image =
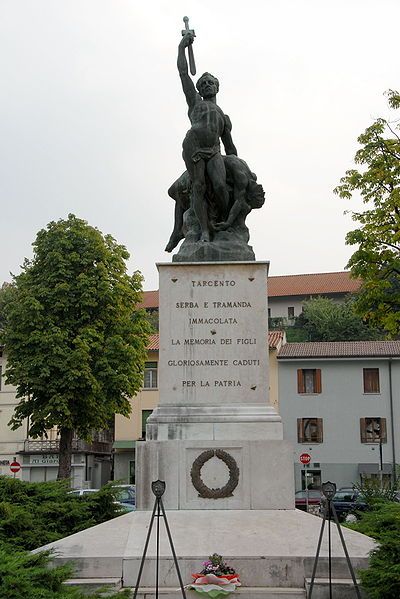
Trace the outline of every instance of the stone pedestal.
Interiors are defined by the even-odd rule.
[[[150,510],[154,501],[150,482],[159,478],[167,483],[165,505],[170,509],[294,509],[293,457],[290,446],[284,442],[281,418],[269,403],[268,376],[267,289],[268,262],[203,263],[159,264],[160,282],[160,343],[159,376],[160,399],[159,406],[148,420],[146,442],[137,445],[137,509]]]
[[[104,583],[111,578],[124,587],[135,586],[148,532],[155,499],[151,491],[151,482],[159,478],[167,482],[163,500],[183,580],[186,585],[208,555],[217,552],[238,572],[243,586],[239,592],[247,599],[276,598],[305,599],[305,580],[311,576],[322,519],[294,509],[293,453],[289,444],[283,441],[281,419],[268,401],[268,369],[266,284],[267,263],[247,263],[177,264],[160,265],[160,404],[149,420],[146,442],[137,443],[137,511],[73,535],[44,547],[55,550],[55,564],[73,562],[80,585],[89,585],[95,578]],[[161,522],[159,553],[159,594],[166,599],[178,599],[181,595],[165,528]],[[368,566],[368,553],[375,543],[367,537],[346,528],[344,535],[355,570]],[[153,597],[157,546],[154,533],[150,539],[142,577],[140,599]],[[336,579],[349,579],[349,573],[337,530],[332,528],[332,576]],[[321,549],[317,576],[326,578],[328,570],[326,534]],[[188,596],[194,599],[195,591],[188,591]]]

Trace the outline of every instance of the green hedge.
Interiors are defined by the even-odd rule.
[[[65,482],[59,481],[40,483],[30,483],[7,477],[0,476],[0,599],[87,599],[100,597],[99,593],[84,595],[79,589],[63,586],[62,582],[73,576],[73,569],[70,565],[53,568],[48,567],[52,554],[48,552],[32,554],[28,551],[115,517],[121,514],[121,509],[114,501],[114,494],[112,486],[103,487],[99,492],[81,497],[68,495],[68,487]],[[120,599],[129,596],[129,591],[108,596]]]
[[[0,476],[0,541],[11,545],[13,549],[31,550],[115,517],[121,514],[121,509],[114,501],[113,489],[110,485],[103,487],[98,493],[88,494],[82,497],[68,495],[69,488],[64,481],[55,481],[43,483],[31,483],[7,477]]]
[[[358,522],[347,525],[352,529],[372,537],[378,541],[379,545],[377,549],[372,552],[368,569],[359,572],[362,585],[367,592],[370,599],[400,599],[400,504],[392,501],[378,500],[371,504],[371,510],[361,514]]]

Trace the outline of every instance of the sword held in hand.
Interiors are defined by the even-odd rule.
[[[192,76],[196,75],[196,67],[195,63],[193,50],[192,43],[188,46],[188,53],[190,72]],[[193,37],[195,37],[195,31],[190,29],[189,28],[189,19],[186,15],[183,19],[183,20],[185,24],[185,28],[182,32],[182,36],[186,35],[188,32],[192,34]]]

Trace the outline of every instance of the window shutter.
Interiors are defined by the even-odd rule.
[[[367,442],[366,425],[366,419],[364,418],[360,418],[360,435],[361,443],[365,443]]]
[[[303,443],[304,441],[304,437],[303,420],[302,418],[298,418],[297,421],[297,429],[298,443]]]
[[[305,385],[304,374],[302,369],[298,369],[297,372],[297,377],[298,393],[305,393]]]
[[[321,418],[316,418],[317,422],[318,438],[318,443],[322,443],[323,441],[323,419]]]
[[[372,374],[372,391],[375,393],[380,393],[380,389],[379,372],[379,368],[376,369],[375,368]]]
[[[379,372],[379,368],[364,368],[363,373],[364,393],[380,393]]]
[[[321,373],[321,369],[316,369],[315,372],[315,393],[321,393],[322,391],[322,384]]]
[[[387,435],[386,418],[380,418],[380,438],[382,443],[386,443],[387,441]]]
[[[368,369],[363,369],[363,377],[364,393],[368,393],[370,392],[371,384],[370,377],[370,373]]]

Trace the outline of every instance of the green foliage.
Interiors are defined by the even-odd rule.
[[[364,203],[369,206],[365,212],[352,212],[352,218],[360,226],[346,235],[346,244],[359,246],[350,259],[348,266],[355,277],[359,277],[364,281],[356,305],[358,312],[372,323],[387,330],[390,336],[396,336],[400,331],[400,141],[398,120],[393,122],[379,117],[358,139],[361,146],[355,156],[355,163],[362,168],[348,170],[335,191],[340,197],[350,199],[355,191],[359,193]],[[389,106],[395,110],[400,109],[400,94],[389,89],[388,96]]]
[[[31,483],[8,477],[0,476],[0,542],[15,549],[24,550],[31,550],[97,524],[104,522],[121,514],[121,509],[114,502],[115,497],[112,485],[105,486],[99,492],[80,497],[68,495],[68,485],[66,481],[55,481],[43,483]]]
[[[0,543],[0,599],[99,599],[104,596],[98,592],[88,595],[75,588],[63,585],[62,582],[73,576],[72,566],[65,565],[54,568],[50,568],[51,555],[48,551],[35,554],[18,551],[11,551]],[[108,599],[129,599],[129,590],[119,593],[108,594]]]
[[[50,552],[42,552],[32,555],[26,551],[33,549],[114,517],[120,515],[121,511],[114,502],[114,494],[111,486],[104,487],[97,493],[88,495],[81,498],[67,494],[68,486],[65,481],[58,481],[42,483],[30,483],[7,477],[0,476],[0,599],[77,599],[100,598],[100,594],[83,595],[79,590],[63,586],[62,582],[73,576],[73,568],[69,565],[49,569],[51,558]],[[127,592],[108,596],[122,599],[129,596]]]
[[[378,332],[365,324],[361,318],[355,312],[354,305],[354,301],[350,298],[342,304],[336,303],[332,299],[321,297],[317,297],[304,302],[303,307],[303,312],[298,320],[302,322],[303,327],[307,334],[307,341],[348,341],[376,339],[380,336]]]
[[[146,312],[146,317],[151,327],[152,333],[158,333],[159,329],[159,311],[157,310],[149,310],[147,311]]]
[[[62,586],[62,581],[70,577],[72,573],[70,566],[65,566],[55,569],[49,569],[48,564],[50,560],[48,553],[44,553],[33,555],[22,552],[13,552],[9,551],[0,544],[0,599],[21,599],[25,597],[32,599],[55,599],[67,597],[79,597],[79,594],[70,592]]]
[[[16,386],[19,402],[11,422],[12,429],[18,428],[28,416],[30,436],[37,437],[45,434],[46,430],[58,426],[61,432],[74,430],[81,438],[90,439],[93,430],[107,429],[116,412],[128,416],[130,409],[128,398],[141,389],[148,336],[150,328],[144,312],[135,308],[141,300],[141,275],[137,272],[130,277],[126,271],[127,250],[109,235],[103,236],[99,231],[73,215],[69,215],[68,219],[49,223],[46,229],[40,230],[34,243],[34,256],[31,261],[25,260],[21,274],[15,277],[13,284],[0,292],[3,316],[3,325],[0,342],[5,344],[7,352],[6,381]]]
[[[372,552],[370,559],[370,565],[368,569],[359,572],[362,585],[366,590],[370,599],[398,599],[400,595],[400,504],[392,501],[376,500],[372,504],[372,509],[361,514],[359,521],[348,526],[353,529],[376,539],[379,543],[378,548]]]
[[[309,337],[307,331],[301,326],[296,324],[293,326],[288,326],[286,329],[286,336],[287,342],[291,343],[296,342],[304,342],[309,341]]]
[[[394,501],[396,497],[396,490],[389,484],[381,486],[380,480],[376,479],[367,479],[361,484],[354,484],[355,488],[362,494],[363,498],[367,504],[372,505],[377,502],[386,501]]]

